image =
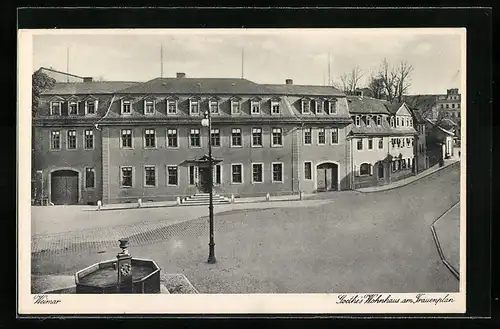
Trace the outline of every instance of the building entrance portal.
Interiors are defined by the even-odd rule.
[[[338,190],[338,165],[333,163],[324,163],[317,166],[317,192],[328,191],[334,191]]]

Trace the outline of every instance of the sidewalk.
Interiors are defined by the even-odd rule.
[[[232,204],[241,204],[262,202],[277,201],[299,201],[300,199],[298,194],[295,195],[271,196],[269,201],[267,201],[265,196],[259,197],[252,197],[236,198]],[[201,206],[206,207],[206,205],[178,205],[176,201],[159,201],[157,202],[143,202],[141,208],[149,208],[172,207],[196,207]],[[133,203],[129,203],[113,204],[102,205],[100,209],[101,211],[106,210],[112,210],[133,209],[138,208],[137,202]],[[308,195],[303,194],[304,199]],[[223,196],[230,197],[230,195],[225,195]]]
[[[367,193],[376,192],[390,190],[404,186],[412,183],[418,180],[435,173],[448,167],[459,161],[459,160],[455,158],[445,159],[443,168],[437,164],[430,168],[416,175],[397,181],[393,183],[381,186],[376,186],[357,189],[355,190],[363,193]]]

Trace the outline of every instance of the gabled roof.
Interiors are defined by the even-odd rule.
[[[259,86],[261,86],[263,95],[264,94],[295,95],[300,96],[323,96],[327,97],[338,96],[343,97],[346,95],[334,87],[328,86],[299,85],[293,85],[285,84],[281,85],[277,84],[263,84]]]
[[[347,96],[349,111],[350,114],[390,114],[387,107],[389,104],[387,101],[368,97],[362,96]]]
[[[240,93],[259,94],[259,88],[257,84],[246,79],[224,78],[156,78],[149,81],[117,91],[121,94],[208,94],[238,94]]]
[[[59,82],[55,84],[53,88],[45,90],[40,94],[45,95],[85,95],[92,94],[96,95],[101,94],[110,94],[114,93],[119,90],[133,86],[139,84],[136,82],[110,81],[95,81],[90,82]]]
[[[410,106],[419,110],[419,111],[423,111],[427,110],[431,108],[436,104],[438,97],[438,95],[432,94],[428,95],[410,95],[404,96],[404,101]]]

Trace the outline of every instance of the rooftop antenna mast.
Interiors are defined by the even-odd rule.
[[[243,80],[244,76],[244,48],[242,48],[241,59],[241,77]]]
[[[68,74],[67,77],[67,82],[69,82],[69,47],[67,47],[67,68],[66,73]]]
[[[163,78],[163,45],[161,45],[160,53],[161,61],[160,65],[161,67],[161,78]]]
[[[330,62],[330,53],[328,50],[328,86],[331,86],[331,77]]]

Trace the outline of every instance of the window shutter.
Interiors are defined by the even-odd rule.
[[[355,165],[354,168],[354,174],[355,176],[359,176],[359,167]]]
[[[370,175],[373,175],[373,166],[374,165],[370,164]]]
[[[98,105],[99,101],[96,99],[95,101],[94,110],[97,115]]]
[[[132,187],[135,187],[136,183],[136,179],[135,166],[133,166],[132,169]]]
[[[143,100],[143,114],[146,114],[146,111],[145,113],[146,109],[146,104],[147,100],[145,100],[147,99]]]

